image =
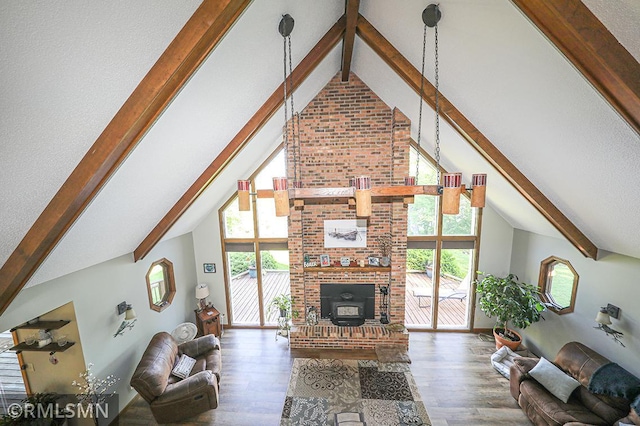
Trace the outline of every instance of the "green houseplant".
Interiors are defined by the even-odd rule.
[[[539,320],[544,307],[539,299],[539,292],[537,286],[519,282],[518,277],[513,274],[509,274],[505,277],[497,277],[493,275],[479,272],[483,276],[481,280],[476,280],[476,291],[479,296],[479,304],[482,311],[490,317],[496,316],[496,322],[493,331],[496,342],[496,349],[506,345],[514,350],[518,347],[522,339],[520,335],[513,330],[509,329],[509,325],[524,329]]]
[[[17,411],[13,410],[9,414],[5,414],[0,420],[0,425],[12,425],[47,426],[59,426],[65,424],[67,413],[62,410],[58,405],[61,395],[53,392],[36,393],[22,400],[21,409]]]

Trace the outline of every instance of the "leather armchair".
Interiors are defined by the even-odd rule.
[[[154,336],[145,351],[129,383],[150,405],[151,411],[158,423],[166,423],[175,422],[198,414],[208,410],[217,408],[221,365],[221,353],[218,339],[212,335],[207,335],[179,345],[169,333],[161,332]],[[170,375],[178,356],[184,354],[194,358],[196,362],[189,377],[182,379]]]

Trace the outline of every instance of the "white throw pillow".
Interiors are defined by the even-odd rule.
[[[196,361],[195,359],[183,354],[184,355],[180,356],[173,369],[171,374],[182,379],[188,377]]]
[[[566,374],[552,363],[542,357],[535,367],[530,370],[529,374],[552,394],[565,403],[567,402],[571,394],[580,384],[578,381]]]

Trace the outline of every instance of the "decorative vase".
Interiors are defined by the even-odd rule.
[[[380,265],[384,267],[388,267],[390,264],[390,258],[386,256],[384,256],[380,258]]]

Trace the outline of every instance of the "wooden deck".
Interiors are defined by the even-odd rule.
[[[419,298],[414,296],[414,290],[418,289],[422,289],[430,294],[432,291],[432,280],[425,273],[419,272],[409,272],[407,275],[405,299],[405,325],[412,326],[431,327],[432,309],[431,297],[425,297]],[[438,328],[466,328],[467,324],[467,310],[468,296],[464,299],[444,299],[439,301],[438,322]],[[447,278],[441,278],[440,289],[457,289],[460,284],[459,281]]]
[[[251,278],[245,273],[235,277],[231,280],[232,320],[233,325],[260,325],[257,303],[257,278]],[[409,326],[431,327],[432,305],[430,297],[422,297],[420,301],[413,294],[414,289],[423,289],[430,292],[432,287],[431,279],[424,273],[410,272],[407,276],[407,280],[405,324]],[[461,300],[457,299],[441,300],[439,304],[438,328],[465,328],[467,324],[466,314],[468,298]],[[289,271],[266,271],[263,276],[262,282],[264,298],[263,303],[266,310],[269,303],[275,295],[290,292]],[[441,286],[443,288],[456,289],[460,282],[452,279],[444,279]],[[278,313],[274,311],[267,319],[266,325],[275,325]]]
[[[10,331],[0,333],[0,414],[5,414],[8,406],[13,403],[19,402],[26,397],[25,388],[16,354],[16,352],[6,350],[13,346],[13,339]]]

